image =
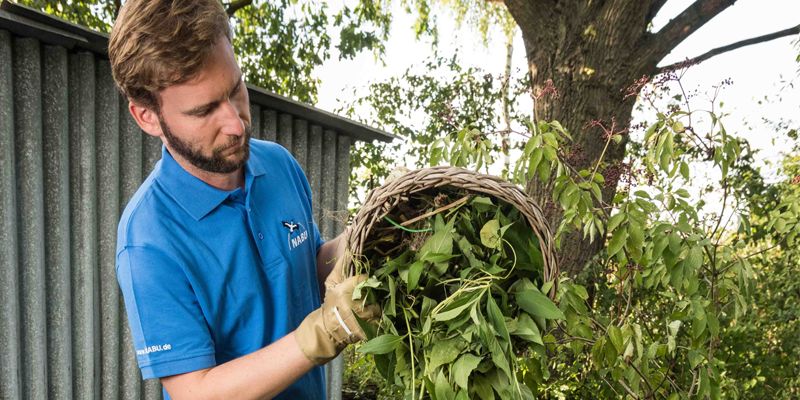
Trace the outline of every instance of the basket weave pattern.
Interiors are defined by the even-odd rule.
[[[370,233],[371,227],[379,222],[399,204],[407,200],[408,195],[433,188],[450,187],[490,196],[503,201],[517,208],[525,217],[534,234],[539,240],[543,261],[543,280],[555,282],[549,294],[552,298],[555,294],[557,283],[558,267],[553,245],[552,234],[539,206],[518,187],[499,178],[455,167],[440,166],[412,171],[395,179],[372,191],[345,233],[347,248],[343,262],[351,267],[349,274],[353,273],[351,264],[352,256],[362,254],[364,244]]]

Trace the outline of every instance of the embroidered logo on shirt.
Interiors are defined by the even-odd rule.
[[[283,221],[282,223],[284,227],[288,229],[287,239],[288,243],[290,249],[293,250],[299,246],[303,243],[308,239],[308,233],[306,229],[300,223],[292,221]]]
[[[299,224],[294,223],[289,221],[283,221],[283,226],[289,229],[289,232],[290,234],[294,232],[294,230],[298,228]]]

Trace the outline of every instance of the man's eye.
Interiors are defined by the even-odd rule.
[[[205,117],[209,115],[212,111],[212,109],[208,108],[206,109],[200,110],[193,114],[193,116],[198,117]]]

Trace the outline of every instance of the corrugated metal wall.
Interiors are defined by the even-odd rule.
[[[43,44],[36,39],[18,37],[0,29],[0,230],[0,397],[4,399],[161,399],[161,390],[157,381],[142,382],[134,356],[124,308],[115,277],[116,222],[126,203],[160,157],[160,142],[140,131],[128,113],[126,101],[115,90],[107,59],[89,52],[72,52],[63,47]],[[253,126],[259,138],[276,141],[291,150],[305,170],[312,187],[317,219],[323,236],[330,238],[345,227],[340,214],[331,211],[346,209],[348,191],[350,136],[310,123],[300,117],[280,113],[252,103]],[[340,398],[341,370],[329,374],[331,398]]]

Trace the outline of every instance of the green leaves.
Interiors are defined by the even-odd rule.
[[[620,329],[616,326],[612,325],[607,328],[607,333],[610,341],[613,345],[619,355],[624,351],[623,345],[624,345],[622,333]]]
[[[454,379],[457,385],[465,390],[469,390],[469,383],[468,379],[470,375],[478,366],[481,362],[482,358],[470,353],[467,353],[460,356],[451,369],[454,376]]]
[[[521,379],[517,354],[529,348],[543,349],[544,342],[542,330],[546,320],[565,317],[551,300],[541,293],[538,287],[549,290],[554,282],[541,283],[543,260],[538,240],[519,211],[490,197],[478,196],[450,207],[442,207],[466,197],[461,193],[432,195],[424,194],[407,201],[447,210],[418,223],[410,233],[389,222],[375,230],[385,236],[368,239],[364,258],[378,267],[373,274],[379,284],[368,287],[370,298],[378,299],[384,312],[377,336],[362,345],[360,352],[374,355],[381,374],[392,382],[402,384],[407,395],[419,388],[432,398],[467,399],[476,395],[508,397],[520,392],[530,394],[530,390],[515,389],[517,379]],[[394,221],[405,221],[429,211],[405,207],[409,214],[388,216]],[[419,226],[432,227],[432,232],[420,232]]]
[[[779,183],[762,181],[746,142],[727,133],[718,114],[674,110],[658,115],[643,136],[628,136],[624,164],[609,158],[589,161],[578,171],[570,159],[583,155],[554,122],[534,121],[528,125],[530,137],[523,145],[509,178],[518,184],[552,188],[550,202],[563,210],[563,219],[556,222],[557,239],[571,238],[555,245],[562,259],[575,249],[567,246],[574,237],[603,240],[606,249],[593,257],[574,281],[563,275],[557,278],[557,303],[544,296],[539,247],[522,218],[493,214],[498,206],[486,197],[475,198],[471,215],[447,213],[462,218],[454,226],[454,255],[442,277],[424,274],[419,284],[436,305],[419,314],[425,334],[446,332],[470,343],[455,360],[424,378],[432,391],[438,378],[457,396],[465,392],[471,398],[545,397],[550,396],[608,398],[670,398],[751,396],[751,388],[781,386],[787,375],[772,378],[773,369],[795,372],[774,349],[777,344],[795,343],[791,321],[796,320],[793,275],[772,276],[775,265],[792,272],[800,233],[800,169],[794,153],[783,166],[789,179]],[[482,155],[485,136],[459,127],[442,149],[443,160],[474,164]],[[437,340],[421,339],[414,342],[428,350]],[[619,182],[614,198],[602,198],[602,194],[615,191],[607,186]],[[780,309],[779,324],[769,321],[773,309]],[[764,299],[754,314],[754,296]],[[493,278],[512,274],[506,283]],[[473,154],[452,154],[453,148]],[[514,391],[514,378],[520,383],[520,390]],[[504,263],[513,254],[514,264]],[[462,286],[449,285],[455,278]],[[768,280],[774,287],[762,288]]]
[[[654,186],[636,182],[637,188],[607,200],[603,214],[612,216],[596,225],[596,188],[605,182],[590,170],[566,176],[543,148],[548,145],[541,133],[538,144],[533,136],[527,149],[535,166],[527,172],[538,175],[541,164],[554,175],[554,201],[563,207],[566,224],[558,226],[562,234],[577,228],[588,238],[601,231],[606,241],[606,251],[591,263],[587,272],[593,279],[588,291],[562,277],[558,285],[558,306],[543,294],[542,283],[531,250],[531,236],[516,231],[526,226],[516,221],[503,233],[499,229],[510,222],[493,215],[472,216],[472,232],[457,226],[454,251],[463,255],[452,258],[461,279],[467,279],[470,291],[484,291],[474,271],[513,271],[487,255],[515,253],[517,258],[513,272],[533,270],[529,282],[519,278],[510,285],[494,286],[471,305],[466,292],[461,292],[435,313],[444,321],[434,321],[429,330],[435,331],[437,322],[468,329],[462,337],[477,348],[467,349],[471,363],[456,381],[455,367],[463,353],[449,365],[440,365],[456,396],[468,386],[470,396],[502,396],[502,376],[513,379],[506,371],[522,379],[529,390],[537,396],[577,375],[585,376],[599,398],[610,398],[629,389],[641,397],[668,397],[676,388],[667,384],[656,390],[665,375],[700,390],[711,395],[724,379],[714,368],[725,370],[719,354],[730,349],[721,346],[734,321],[741,321],[742,311],[750,307],[745,292],[756,275],[751,261],[739,260],[749,254],[759,254],[763,247],[748,248],[750,241],[739,235],[755,235],[757,227],[783,233],[778,246],[796,229],[795,214],[788,205],[774,211],[774,219],[761,225],[738,207],[735,212],[748,215],[738,233],[725,228],[725,218],[715,234],[715,214],[700,214],[704,193],[684,184],[695,167],[686,149],[685,135],[692,133],[688,125],[680,129],[672,121],[654,129],[647,145],[659,146],[652,159],[638,166],[653,176]],[[738,152],[735,145],[714,144],[714,162],[723,163]],[[536,367],[524,366],[524,375],[507,356],[511,351],[537,361]],[[548,318],[564,321],[557,326],[565,331],[560,336],[548,331]],[[547,370],[555,365],[561,377],[553,381]],[[492,205],[480,201],[481,213],[491,213]],[[565,154],[562,148],[555,156]]]
[[[489,248],[499,248],[501,244],[501,237],[499,221],[495,219],[493,219],[484,224],[480,232],[481,243],[485,246]]]
[[[506,324],[504,315],[491,296],[488,296],[487,301],[487,314],[495,330],[505,341],[510,343],[510,338],[508,329]]]
[[[544,344],[538,327],[531,317],[527,314],[524,313],[519,315],[515,328],[511,333],[513,336],[518,336],[530,342],[542,345]]]
[[[381,282],[374,277],[369,277],[368,279],[358,284],[354,289],[352,297],[353,300],[361,300],[363,297],[362,291],[363,292],[365,288],[376,288],[381,286]]]
[[[422,260],[435,255],[443,255],[447,256],[452,255],[453,245],[453,234],[447,231],[443,230],[435,233],[427,240],[417,254],[417,259]]]
[[[455,398],[455,393],[450,385],[448,380],[444,374],[444,371],[440,370],[436,376],[435,383],[435,400],[451,400]]]
[[[703,260],[703,253],[702,248],[698,246],[693,246],[689,251],[687,257],[685,261],[685,266],[691,270],[695,270],[699,268],[702,264]]]
[[[399,336],[390,334],[383,334],[372,339],[362,344],[358,349],[359,352],[367,354],[386,354],[394,351],[402,344],[403,338]]]
[[[407,284],[408,290],[415,290],[418,286],[419,280],[422,274],[425,267],[425,263],[421,261],[416,261],[410,265],[407,277]]]
[[[619,252],[623,247],[626,243],[628,236],[627,230],[623,228],[614,231],[612,235],[611,239],[608,244],[607,251],[608,255],[612,256]]]
[[[432,314],[435,321],[442,322],[449,321],[459,316],[475,303],[481,297],[474,295],[465,295],[452,302],[440,312]]]
[[[669,323],[668,327],[667,344],[667,349],[670,354],[674,353],[676,346],[676,338],[678,334],[679,329],[683,323],[679,320],[676,320]]]
[[[523,290],[517,293],[516,298],[518,305],[524,310],[533,316],[538,316],[547,319],[562,320],[566,318],[563,313],[548,297],[537,291],[528,289],[530,290]]]
[[[449,364],[456,360],[464,346],[462,341],[458,339],[451,339],[447,340],[439,340],[434,343],[429,356],[428,366],[427,364],[428,371],[432,371],[441,366]]]
[[[526,270],[532,273],[530,276],[534,278],[539,278],[538,274],[543,268],[543,259],[538,239],[533,235],[527,223],[524,219],[516,219],[507,229],[502,235],[506,244],[512,248],[511,250],[516,259],[515,268]]]

